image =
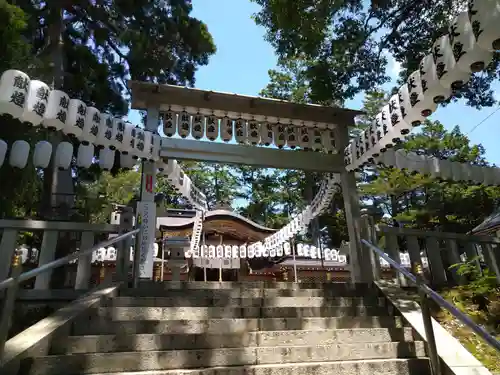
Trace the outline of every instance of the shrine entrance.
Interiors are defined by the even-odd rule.
[[[194,281],[211,281],[215,282],[222,281],[238,281],[238,270],[232,269],[218,269],[208,268],[204,269],[196,266],[194,273]]]

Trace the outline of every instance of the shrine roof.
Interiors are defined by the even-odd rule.
[[[269,228],[261,225],[236,213],[231,211],[218,209],[219,210],[208,211],[205,215],[204,223],[216,220],[231,220],[238,221],[253,228],[258,231],[269,233],[274,233],[276,229]],[[157,224],[162,230],[186,228],[192,226],[194,222],[194,217],[182,217],[166,216],[166,217],[157,217]]]
[[[261,241],[270,234],[276,232],[277,230],[263,226],[238,214],[228,210],[219,209],[206,212],[205,220],[203,224],[203,229],[205,233],[216,233],[229,235],[240,241],[245,242]],[[185,211],[179,215],[170,215],[157,218],[157,227],[163,232],[167,232],[169,236],[185,236],[190,235],[194,221],[194,216],[189,218],[189,211]]]

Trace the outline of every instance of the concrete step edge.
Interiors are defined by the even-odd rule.
[[[381,307],[385,306],[385,298],[381,297],[336,297],[330,296],[324,297],[320,296],[298,297],[288,296],[266,297],[225,297],[207,296],[203,297],[199,296],[172,297],[166,296],[161,297],[145,296],[121,296],[111,299],[101,306],[106,307],[212,307],[222,307],[226,306],[245,307],[265,307],[269,308],[278,307],[351,307],[355,306],[366,307]]]
[[[52,349],[54,354],[92,353],[163,350],[208,349],[247,347],[267,347],[271,345],[280,347],[307,343],[309,347],[313,342],[321,342],[323,346],[332,344],[343,343],[347,344],[366,343],[411,342],[415,341],[412,328],[407,327],[394,329],[384,328],[309,330],[296,330],[264,331],[224,334],[137,334],[132,337],[126,334],[106,335],[93,335],[71,336],[57,343]]]
[[[199,369],[191,369],[157,370],[143,371],[119,372],[93,373],[93,375],[216,375],[220,375],[224,374],[231,375],[237,374],[237,371],[241,371],[241,375],[269,375],[270,373],[278,375],[296,375],[298,370],[310,368],[311,370],[320,367],[328,367],[335,368],[344,367],[358,369],[356,370],[366,369],[366,372],[356,372],[356,375],[373,375],[375,370],[379,367],[387,371],[391,367],[405,367],[405,365],[415,365],[422,369],[426,369],[430,371],[429,367],[428,358],[422,358],[412,358],[404,359],[400,358],[390,359],[357,360],[337,361],[309,362],[275,364],[248,365],[242,366],[216,366]],[[404,375],[398,372],[389,373],[384,372],[385,375]],[[422,372],[418,372],[419,375],[426,375],[431,373]],[[325,374],[339,374],[336,372],[329,372]],[[346,372],[345,375],[352,375],[352,372]],[[275,373],[271,370],[277,370]],[[317,374],[313,372],[310,374]],[[77,374],[67,374],[71,375]]]
[[[107,332],[114,335],[118,332],[128,332],[129,334],[146,333],[209,333],[227,331],[238,332],[262,332],[280,330],[314,330],[364,328],[398,328],[404,326],[405,322],[400,317],[388,316],[359,316],[355,317],[319,317],[297,318],[260,318],[204,319],[184,320],[180,319],[170,320],[110,320],[102,318],[96,321],[83,319],[75,321],[73,325],[73,332],[78,335],[93,333],[100,334]]]
[[[30,375],[65,375],[73,371],[84,373],[127,371],[175,369],[184,368],[204,368],[214,366],[238,366],[266,364],[349,360],[374,359],[413,358],[421,358],[426,357],[424,342],[405,343],[364,344],[316,346],[272,347],[265,347],[230,349],[152,351],[144,352],[100,353],[66,355],[39,357],[32,359]]]

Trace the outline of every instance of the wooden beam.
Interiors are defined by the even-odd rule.
[[[262,116],[329,124],[344,127],[354,126],[354,117],[364,113],[360,111],[312,104],[301,104],[267,98],[256,97],[225,93],[168,85],[164,85],[135,81],[130,81],[127,86],[131,89],[132,101],[132,109],[145,110],[151,108],[157,108],[161,111],[167,111],[170,105],[175,105],[183,107],[192,107],[201,109],[216,110],[224,112],[231,112]]]
[[[263,147],[254,146],[226,144],[218,142],[210,142],[162,137],[162,149],[160,154],[162,157],[181,160],[189,160],[224,163],[227,164],[242,164],[261,167],[298,170],[306,170],[320,172],[328,172],[339,173],[345,169],[344,166],[343,156],[336,154],[327,154],[316,152],[312,152],[272,149]]]
[[[392,227],[382,225],[378,227],[378,232],[385,234],[391,234],[401,236],[412,236],[424,238],[433,237],[439,239],[451,239],[466,242],[473,242],[481,244],[484,243],[491,243],[500,244],[500,239],[492,236],[480,235],[472,235],[448,232],[429,231],[410,228]]]

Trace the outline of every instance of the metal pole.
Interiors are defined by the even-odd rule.
[[[207,282],[207,269],[205,259],[206,258],[202,256],[203,267],[204,277],[204,282]],[[203,232],[203,245],[206,245],[206,232]],[[201,254],[204,255],[206,254]]]
[[[220,258],[219,261],[219,282],[222,282],[222,258]],[[218,245],[222,245],[223,241],[223,236],[222,234],[218,235],[220,236],[220,244]]]
[[[296,263],[295,246],[295,242],[292,238],[291,242],[292,246],[293,261],[294,275],[294,282],[296,283],[298,282],[297,271]]]
[[[427,341],[427,348],[429,356],[431,367],[431,371],[432,375],[441,375],[440,364],[440,359],[438,354],[437,349],[434,332],[432,325],[432,319],[430,309],[429,299],[424,291],[420,286],[425,284],[424,280],[422,276],[422,270],[419,264],[415,271],[418,288],[418,294],[419,294],[425,333]]]
[[[164,260],[165,248],[165,244],[163,240],[163,232],[162,234],[162,248],[161,261],[161,265],[160,278],[163,283],[164,280]]]
[[[0,358],[2,357],[5,348],[5,344],[7,340],[15,305],[15,299],[19,285],[16,281],[8,288],[4,296],[4,301],[0,317]],[[22,264],[21,257],[17,252],[12,261],[11,278],[17,281],[22,271]]]

